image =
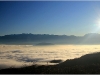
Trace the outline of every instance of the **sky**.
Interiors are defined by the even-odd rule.
[[[11,34],[31,33],[34,34],[47,34],[64,35],[71,35],[82,36],[88,33],[100,33],[100,1],[0,1],[0,36]]]

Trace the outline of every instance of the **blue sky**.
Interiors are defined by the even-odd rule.
[[[0,1],[0,35],[13,34],[29,33],[36,34],[54,34],[61,35],[65,34],[66,35],[70,35],[83,36],[84,34],[91,33],[100,33],[100,23],[99,25],[100,19],[100,1],[97,2],[93,1],[7,1]]]

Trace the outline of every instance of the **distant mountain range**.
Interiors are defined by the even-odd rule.
[[[53,45],[55,44],[51,43],[42,42],[35,45],[41,45],[39,46],[44,45],[42,46],[47,45]]]
[[[54,44],[100,44],[100,34],[94,33],[90,33],[88,34],[83,35],[85,36],[81,36],[69,35],[71,36],[63,35],[56,35],[42,34],[14,34],[2,36],[0,36],[0,44],[32,44],[30,45],[37,44],[41,44],[41,42],[49,43],[47,42]]]

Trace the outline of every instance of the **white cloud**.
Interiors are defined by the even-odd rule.
[[[100,46],[98,45],[63,45],[47,46],[38,46],[26,45],[28,46],[24,45],[0,45],[0,66],[2,69],[4,65],[4,68],[7,67],[16,65],[14,66],[20,66],[25,64],[29,65],[31,62],[31,64],[36,62],[38,64],[47,64],[47,60],[48,61],[56,59],[60,59],[64,60],[77,58],[82,56],[83,55],[94,52],[100,52]]]

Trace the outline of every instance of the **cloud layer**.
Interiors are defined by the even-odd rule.
[[[46,46],[40,46],[24,45],[0,45],[0,68],[1,66],[0,70],[1,68],[5,68],[13,66],[13,67],[15,66],[19,67],[18,66],[24,65],[39,64],[47,64],[48,61],[56,59],[60,59],[64,60],[77,58],[82,56],[83,55],[90,53],[96,52],[100,52],[100,45],[62,45]]]

